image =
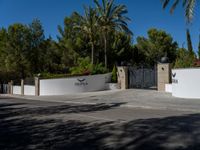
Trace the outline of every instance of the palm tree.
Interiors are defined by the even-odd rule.
[[[113,31],[117,30],[125,32],[129,34],[133,34],[132,33],[128,28],[127,22],[131,20],[130,19],[124,15],[128,13],[127,9],[125,5],[116,5],[114,4],[114,0],[102,0],[102,5],[100,4],[98,0],[94,0],[99,17],[98,23],[102,32],[101,32],[103,36],[104,42],[104,49],[105,65],[106,69],[107,67],[107,44],[108,37],[110,32]]]
[[[80,24],[77,25],[76,24],[74,28],[78,28],[89,37],[91,48],[91,63],[94,64],[94,53],[95,37],[97,29],[98,21],[97,14],[96,10],[90,7],[86,7],[85,5],[84,10],[84,16],[82,16],[78,14],[76,15],[79,15],[80,19]]]
[[[196,0],[182,0],[182,4],[185,9],[185,16],[187,20],[188,24],[189,23],[192,21],[194,14],[194,9],[196,4]],[[167,6],[168,6],[171,1],[173,1],[173,3],[171,7],[170,12],[173,13],[175,9],[180,2],[180,0],[162,0],[164,10]]]

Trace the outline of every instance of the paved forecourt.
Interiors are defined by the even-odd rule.
[[[151,150],[155,149],[168,150],[182,149],[187,150],[199,148],[200,140],[193,140],[200,138],[200,115],[198,111],[168,109],[148,107],[147,106],[139,107],[127,107],[126,103],[131,104],[130,96],[127,92],[135,92],[133,91],[125,91],[121,92],[105,94],[94,97],[94,95],[78,97],[71,99],[71,101],[75,101],[78,103],[70,103],[70,99],[69,97],[64,99],[59,99],[60,103],[56,99],[42,100],[35,100],[0,96],[0,149],[55,149],[60,150],[64,149],[83,150],[105,149],[110,150],[114,149],[119,150],[142,150],[147,148]],[[140,90],[135,95],[136,99],[140,99]],[[163,99],[168,99],[169,95],[164,94]],[[114,102],[115,97],[119,98]],[[129,98],[126,101],[122,98]],[[87,103],[85,102],[95,102],[96,103]],[[86,101],[83,103],[80,101]],[[97,102],[101,100],[102,102]]]

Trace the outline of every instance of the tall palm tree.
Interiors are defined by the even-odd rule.
[[[192,20],[194,15],[194,9],[196,4],[196,0],[182,0],[182,6],[185,8],[185,16],[187,20],[187,21],[189,24]],[[161,0],[163,4],[163,8],[165,9],[169,4],[171,1],[173,1],[173,3],[171,7],[170,12],[173,13],[178,4],[181,2],[180,0]]]
[[[104,49],[105,65],[106,69],[107,67],[107,47],[108,43],[107,42],[109,34],[109,32],[117,30],[125,32],[129,34],[133,34],[132,33],[128,28],[127,22],[131,20],[130,19],[124,15],[128,13],[127,9],[125,5],[116,5],[114,4],[114,0],[102,0],[102,4],[100,4],[98,0],[94,0],[99,17],[99,20],[98,20],[100,28],[101,29],[104,41]]]
[[[80,23],[79,25],[75,25],[75,28],[78,28],[89,37],[91,48],[91,63],[94,64],[94,53],[95,37],[97,29],[98,23],[97,13],[96,10],[90,7],[86,7],[85,5],[84,10],[84,16],[82,16],[78,14],[76,15],[79,15],[80,19]]]

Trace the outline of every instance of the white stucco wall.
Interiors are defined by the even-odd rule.
[[[110,73],[108,74],[95,75],[85,76],[73,77],[69,78],[51,79],[46,79],[40,80],[40,95],[63,95],[75,93],[86,92],[96,91],[105,90],[106,88],[106,83],[111,81],[111,75]]]
[[[13,94],[20,95],[21,95],[21,86],[13,86]]]
[[[173,69],[172,72],[172,95],[176,97],[185,98],[200,98],[200,69],[196,68],[192,68],[190,69]]]
[[[172,93],[172,84],[165,84],[165,92]]]
[[[24,95],[35,95],[35,86],[28,85],[24,85]],[[13,94],[21,95],[21,86],[13,86]]]
[[[24,95],[35,95],[35,86],[28,85],[24,85]]]

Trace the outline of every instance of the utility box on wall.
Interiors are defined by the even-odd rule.
[[[171,83],[171,64],[167,63],[161,64],[163,63],[159,64],[158,63],[157,69],[157,73],[158,83],[157,81],[158,85],[157,84],[158,91],[165,91],[165,84]]]
[[[121,89],[128,89],[128,67],[117,67],[118,75],[118,83]]]

